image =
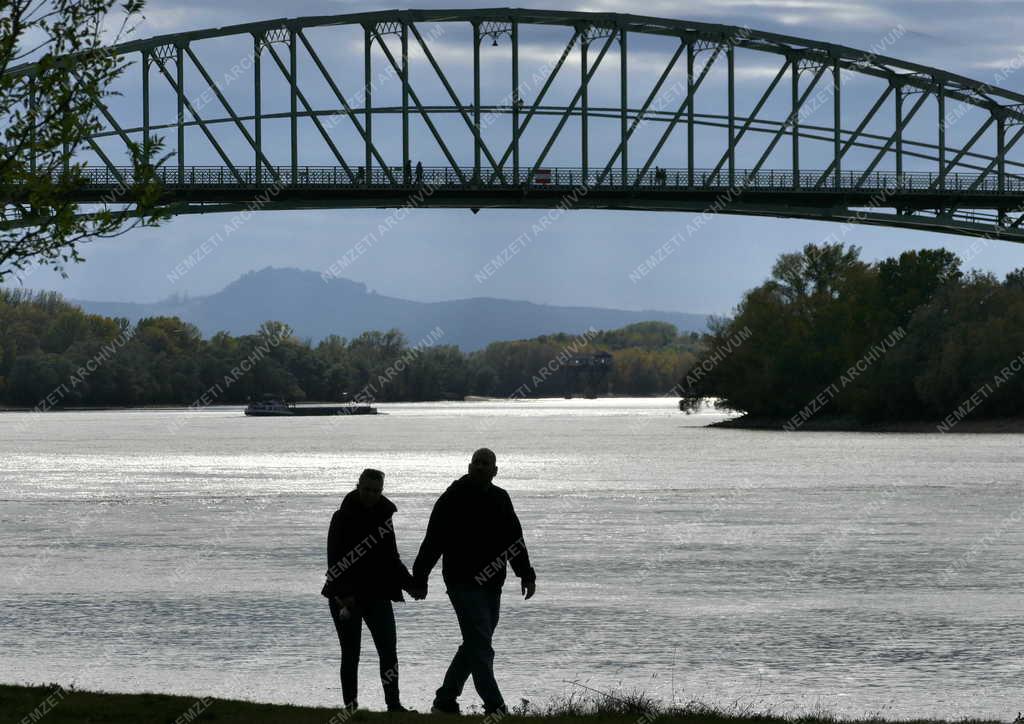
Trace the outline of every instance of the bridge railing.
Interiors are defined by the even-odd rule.
[[[993,172],[979,175],[960,173],[947,174],[943,182],[935,172],[906,172],[902,173],[843,171],[837,180],[834,173],[817,170],[802,170],[798,175],[789,170],[736,170],[731,177],[727,169],[669,168],[631,169],[624,175],[621,169],[609,170],[566,167],[521,168],[516,176],[511,169],[481,169],[478,176],[473,167],[373,167],[368,175],[363,167],[311,166],[265,166],[257,173],[256,166],[186,166],[182,171],[174,165],[157,168],[154,175],[164,185],[171,188],[311,188],[370,189],[415,188],[424,186],[458,189],[516,188],[557,189],[589,188],[616,189],[641,188],[647,191],[675,191],[687,189],[724,190],[734,187],[770,191],[842,191],[934,192],[940,190],[955,192],[1024,194],[1024,176],[1006,174],[1000,187],[999,175]],[[87,187],[105,189],[134,183],[134,168],[97,166],[83,170]]]

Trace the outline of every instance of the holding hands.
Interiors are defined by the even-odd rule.
[[[417,586],[415,585],[407,589],[407,591],[415,601],[424,600],[427,596],[428,589],[426,585]]]

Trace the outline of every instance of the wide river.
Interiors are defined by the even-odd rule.
[[[707,429],[721,414],[683,415],[671,399],[647,400],[564,400],[382,405],[377,417],[249,419],[237,408],[202,411],[125,411],[0,415],[0,682],[73,684],[79,688],[224,696],[328,706],[340,704],[337,641],[321,591],[328,520],[364,466],[386,470],[385,492],[400,507],[395,522],[402,556],[411,565],[435,497],[464,470],[472,449],[486,444],[498,453],[499,483],[512,494],[539,577],[537,597],[525,603],[510,576],[495,643],[497,676],[510,706],[524,698],[539,703],[591,688],[610,693],[640,690],[660,699],[788,714],[815,711],[855,716],[1011,719],[1024,704],[1024,447],[1017,436],[784,433]],[[429,704],[459,637],[437,568],[427,600],[396,605],[404,701],[421,710]],[[372,644],[364,635],[360,703],[373,708],[383,705]],[[477,701],[470,683],[462,705]]]

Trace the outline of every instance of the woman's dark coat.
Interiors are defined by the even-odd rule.
[[[322,591],[324,596],[342,598],[353,595],[362,600],[386,599],[403,601],[402,591],[413,586],[411,575],[401,559],[397,548],[392,517],[398,507],[383,495],[373,507],[367,509],[361,502],[357,491],[353,490],[345,498],[331,520],[328,538],[328,563],[327,580]]]

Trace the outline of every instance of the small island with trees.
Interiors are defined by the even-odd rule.
[[[1024,431],[1024,268],[1012,272],[1001,280],[988,273],[962,271],[960,258],[944,248],[909,251],[871,264],[861,260],[859,247],[836,244],[806,245],[801,252],[780,255],[768,281],[746,293],[732,318],[717,320],[703,342],[702,354],[680,384],[684,409],[714,399],[717,405],[747,414],[720,424],[728,426],[780,429],[851,429],[942,432],[946,431]]]

